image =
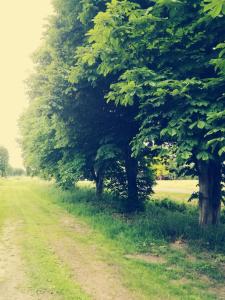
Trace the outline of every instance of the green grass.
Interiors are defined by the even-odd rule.
[[[26,272],[30,279],[30,287],[33,292],[43,299],[65,299],[72,300],[76,299],[85,300],[90,299],[81,289],[75,281],[71,279],[71,273],[68,266],[62,263],[52,250],[48,242],[48,238],[47,233],[44,229],[46,225],[53,227],[57,220],[57,208],[50,204],[45,197],[43,200],[38,194],[38,190],[46,189],[46,184],[39,185],[31,180],[5,180],[1,182],[0,190],[1,194],[0,209],[1,215],[4,211],[4,220],[8,219],[12,222],[22,222],[23,226],[18,233],[17,237],[22,249],[22,256],[26,264]]]
[[[167,261],[167,265],[156,265],[154,271],[154,278],[168,284],[172,280],[178,280],[184,278],[191,280],[191,285],[184,285],[189,295],[187,299],[192,299],[191,294],[198,288],[205,288],[205,283],[200,280],[201,276],[207,276],[213,285],[216,283],[224,283],[225,279],[224,273],[220,266],[223,262],[225,258],[222,254],[225,248],[225,226],[221,225],[215,233],[214,228],[202,229],[198,227],[198,215],[196,207],[179,204],[169,200],[157,201],[150,201],[147,206],[146,212],[130,216],[126,216],[115,211],[115,206],[111,198],[106,196],[105,201],[96,201],[93,190],[85,188],[78,189],[74,192],[61,192],[57,191],[53,188],[51,197],[64,208],[74,215],[80,218],[86,222],[93,228],[101,232],[106,238],[111,240],[121,249],[124,254],[133,253],[151,253],[165,257]],[[177,240],[185,240],[189,247],[184,252],[175,250],[171,247],[171,243]],[[195,256],[194,262],[189,259],[190,254]],[[143,262],[141,267],[145,266],[149,270],[150,266]],[[165,278],[161,278],[161,274],[164,274]],[[203,299],[208,299],[205,295]],[[140,262],[138,264],[140,268]]]
[[[198,226],[198,212],[197,207],[188,205],[167,199],[159,200],[152,200],[148,201],[145,212],[127,216],[119,212],[120,205],[118,201],[109,195],[105,195],[105,199],[99,201],[96,199],[94,190],[90,188],[79,188],[72,192],[65,192],[58,190],[53,187],[51,190],[51,197],[72,213],[83,218],[96,229],[101,230],[104,234],[110,238],[114,238],[118,241],[123,239],[123,244],[130,249],[146,251],[153,241],[161,241],[172,242],[179,239],[183,239],[192,244],[209,250],[222,251],[225,249],[225,225],[217,226],[216,232],[214,227],[210,227],[203,229]]]
[[[61,240],[65,236],[71,239],[71,243],[75,243],[85,250],[89,247],[95,247],[99,259],[113,266],[119,271],[121,282],[137,295],[137,299],[219,299],[214,290],[216,286],[218,296],[225,282],[225,276],[222,267],[225,261],[224,251],[225,247],[225,228],[222,224],[216,232],[211,228],[204,230],[199,228],[197,224],[198,220],[197,207],[166,200],[150,200],[145,212],[129,216],[122,214],[119,210],[118,200],[106,194],[102,201],[97,201],[91,186],[83,185],[71,192],[62,192],[50,184],[36,180],[17,180],[0,182],[0,191],[2,196],[0,202],[0,221],[11,217],[22,220],[24,224],[19,236],[23,251],[23,255],[32,290],[41,295],[53,295],[53,299],[88,299],[89,297],[83,290],[72,276],[70,265],[62,261],[50,246],[52,240]],[[77,235],[68,232],[59,225],[59,217],[67,212],[91,229],[90,233]],[[139,253],[147,253],[164,259],[164,263],[156,262],[149,263],[135,256]],[[174,247],[173,243],[178,240],[186,241],[183,248]],[[96,259],[94,255],[89,259]]]

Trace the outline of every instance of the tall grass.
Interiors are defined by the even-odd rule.
[[[175,202],[169,199],[159,200],[152,200],[146,203],[146,208],[144,212],[128,215],[122,213],[123,203],[118,199],[109,194],[105,194],[101,201],[97,199],[93,188],[89,187],[81,187],[69,192],[64,192],[53,187],[50,189],[52,198],[63,206],[71,213],[85,219],[93,227],[99,230],[105,235],[121,244],[126,251],[138,251],[142,252],[149,251],[154,244],[163,244],[173,242],[177,240],[184,240],[192,246],[203,248],[216,251],[224,251],[225,247],[225,223],[224,225],[225,215],[223,211],[221,225],[214,227],[201,228],[198,224],[198,211],[197,207]]]

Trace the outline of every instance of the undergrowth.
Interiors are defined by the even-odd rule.
[[[192,246],[220,252],[225,250],[225,214],[223,210],[222,215],[222,224],[216,227],[201,228],[198,224],[198,211],[197,207],[190,205],[176,202],[169,199],[159,200],[151,200],[146,203],[146,208],[144,212],[128,215],[123,213],[123,203],[114,197],[109,193],[104,195],[100,201],[96,198],[94,189],[86,187],[77,188],[73,191],[62,191],[55,188],[51,188],[51,192],[54,199],[63,206],[70,212],[83,218],[95,228],[99,230],[108,237],[121,243],[126,251],[134,251],[145,252],[150,250],[156,244],[161,244],[173,242],[177,240],[182,240],[188,243]]]

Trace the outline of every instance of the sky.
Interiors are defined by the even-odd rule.
[[[52,14],[53,10],[51,4],[51,0],[9,0],[5,1],[1,0],[0,3],[0,145],[8,149],[10,157],[10,164],[14,167],[23,167],[21,151],[17,141],[19,136],[18,123],[19,117],[29,103],[26,94],[26,90],[24,82],[32,71],[32,66],[31,55],[41,44],[41,38],[44,30],[44,26],[47,22],[47,17]]]

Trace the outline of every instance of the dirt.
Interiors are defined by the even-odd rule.
[[[216,285],[216,286],[209,289],[213,294],[216,294],[218,299],[224,300],[225,298],[225,289],[224,285],[220,284],[222,285]]]
[[[68,265],[75,282],[79,284],[83,290],[90,294],[90,299],[103,300],[125,300],[142,299],[133,295],[131,291],[122,284],[119,266],[104,261],[100,248],[95,245],[84,244],[78,240],[73,239],[73,236],[77,234],[81,237],[92,233],[87,225],[77,221],[73,218],[67,215],[62,215],[55,227],[64,235],[59,239],[49,239],[50,246],[62,263]],[[26,269],[21,256],[19,244],[20,228],[23,228],[24,224],[16,223],[11,221],[4,225],[0,237],[0,300],[42,300],[53,299],[51,295],[47,294],[37,294],[28,287],[29,280],[26,276]],[[53,229],[49,227],[47,231]]]
[[[90,295],[91,299],[102,300],[124,300],[141,299],[136,296],[128,289],[122,283],[119,267],[112,263],[106,263],[102,257],[101,250],[95,245],[84,244],[78,240],[71,238],[71,236],[64,237],[53,241],[51,241],[51,246],[56,255],[61,259],[62,263],[66,263],[72,271],[75,281],[78,282],[81,287],[86,293]],[[72,230],[74,235],[82,236],[84,234],[89,234],[90,230],[85,224],[77,223],[75,219],[67,216],[60,220],[61,226],[65,226],[65,230]]]
[[[69,231],[76,232],[80,234],[85,234],[85,235],[90,233],[91,231],[89,227],[84,223],[75,221],[75,219],[70,216],[66,214],[66,215],[61,216],[60,221],[61,226],[65,228]]]
[[[178,286],[190,284],[190,280],[186,279],[188,278],[183,277],[182,278],[175,280],[171,280],[171,282],[170,280],[171,284]]]
[[[126,255],[126,258],[131,259],[135,259],[143,261],[148,263],[155,264],[161,264],[166,263],[166,260],[162,257],[150,254],[137,254],[135,255]]]
[[[187,249],[187,245],[184,241],[180,240],[176,240],[175,242],[171,244],[171,248],[175,250],[177,250],[186,251]]]
[[[15,242],[16,238],[16,232],[20,224],[14,224],[9,222],[4,225],[0,240],[0,300],[33,300],[34,298],[27,287],[27,281],[26,276],[21,258],[19,249]]]
[[[171,244],[171,248],[174,250],[179,251],[184,254],[185,254],[187,260],[193,263],[194,263],[198,260],[197,259],[194,255],[190,254],[188,250],[188,246],[185,242],[185,241],[180,240],[176,240],[175,242]]]

